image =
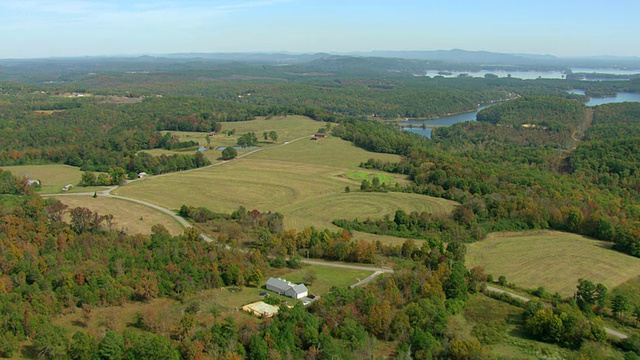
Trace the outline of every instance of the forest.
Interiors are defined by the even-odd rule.
[[[216,358],[243,358],[262,359],[275,356],[360,358],[371,351],[369,344],[377,338],[398,340],[406,353],[410,347],[419,359],[454,353],[459,357],[483,351],[480,344],[451,339],[460,342],[459,347],[445,348],[438,339],[442,336],[448,315],[459,311],[469,290],[475,291],[475,285],[467,281],[463,247],[431,242],[418,249],[409,246],[387,247],[351,240],[348,233],[321,232],[311,228],[300,231],[282,229],[282,215],[240,209],[232,214],[214,214],[208,210],[183,206],[180,213],[203,223],[214,221],[211,226],[228,227],[231,222],[241,228],[233,236],[249,236],[255,239],[254,249],[248,251],[202,242],[196,228],[187,228],[182,236],[171,237],[162,225],[155,226],[151,236],[131,235],[110,229],[111,216],[94,213],[85,208],[69,209],[56,200],[43,199],[21,180],[3,171],[4,194],[15,194],[11,202],[4,202],[1,209],[0,294],[0,353],[11,357],[18,349],[18,342],[33,339],[35,357],[44,358],[197,358],[207,355]],[[154,318],[140,317],[133,330],[120,333],[108,328],[101,340],[81,332],[70,334],[51,323],[51,316],[81,308],[90,319],[92,308],[119,305],[129,301],[147,301],[159,297],[183,298],[200,290],[228,286],[254,286],[261,281],[266,269],[279,263],[278,257],[272,260],[266,255],[273,254],[296,256],[304,248],[310,249],[313,257],[362,262],[370,262],[385,253],[408,257],[406,269],[370,288],[353,290],[335,289],[308,313],[300,304],[290,309],[283,307],[280,316],[259,326],[235,323],[231,317],[207,327],[195,324],[194,314],[187,311],[175,326],[161,327]],[[235,239],[227,234],[219,236],[230,242]],[[66,212],[71,216],[68,223],[61,220]]]

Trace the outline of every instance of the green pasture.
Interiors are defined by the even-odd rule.
[[[176,136],[182,141],[196,141],[202,146],[209,148],[204,154],[210,161],[215,162],[221,157],[221,151],[216,148],[223,146],[235,146],[239,137],[245,133],[254,132],[258,138],[258,146],[260,147],[280,144],[305,136],[311,137],[317,130],[325,126],[324,122],[315,121],[303,116],[280,116],[267,119],[264,117],[259,117],[254,120],[234,122],[226,122],[222,123],[222,132],[210,137],[208,132],[200,132],[166,131]],[[177,150],[171,151],[167,150],[155,149],[150,151],[144,150],[152,155],[171,154],[185,154],[194,150],[185,151]],[[273,130],[277,132],[278,138],[275,143],[270,140],[264,140],[263,136],[263,132],[269,132]],[[255,149],[241,149],[237,151],[239,155]],[[234,134],[229,136],[225,133],[230,130],[235,130]]]
[[[371,173],[364,171],[350,171],[344,175],[349,179],[360,182],[364,180],[372,181],[375,177],[379,179],[380,183],[384,183],[390,186],[396,182],[395,178],[389,174],[383,173]]]
[[[594,240],[575,234],[551,231],[540,231],[536,232],[510,233],[491,233],[485,240],[469,245],[467,252],[467,267],[483,266],[486,274],[491,274],[496,278],[502,275],[506,276],[508,281],[524,288],[536,288],[542,286],[551,293],[557,292],[564,296],[570,296],[575,292],[578,279],[587,279],[595,283],[602,283],[610,289],[640,276],[640,259],[611,250],[610,243]]]
[[[380,241],[381,244],[392,246],[401,246],[407,239],[407,238],[385,235],[372,234],[364,232],[356,231],[352,231],[352,235],[353,239],[363,239],[369,242],[375,242]],[[413,239],[416,247],[420,247],[425,240],[421,239]]]
[[[375,153],[366,151],[351,144],[351,143],[335,137],[330,136],[327,138],[314,141],[307,139],[303,139],[287,145],[271,148],[267,151],[259,152],[250,156],[255,159],[278,160],[291,163],[299,163],[313,165],[320,167],[333,168],[336,176],[346,177],[346,172],[359,171],[363,171],[359,167],[360,163],[364,162],[371,158],[379,159],[383,161],[396,162],[402,158],[398,155]],[[366,173],[382,173],[371,170]],[[383,173],[385,174],[391,176],[391,174]]]
[[[29,179],[39,180],[41,184],[41,188],[38,192],[42,194],[52,194],[63,193],[62,188],[68,184],[74,185],[68,193],[101,191],[107,188],[103,187],[80,187],[77,185],[81,182],[82,171],[77,167],[55,164],[48,165],[35,165],[13,166],[5,166],[1,169],[9,171],[16,176],[23,176]]]
[[[348,172],[357,170],[360,162],[370,158],[393,159],[388,155],[370,153],[352,146],[347,142],[334,138],[315,141],[301,140],[282,147],[267,148],[242,159],[238,159],[221,165],[193,171],[187,171],[148,178],[144,181],[131,183],[116,190],[116,194],[148,201],[172,209],[179,209],[181,205],[202,206],[217,212],[231,212],[241,206],[262,211],[281,212],[285,217],[285,225],[289,228],[299,228],[310,226],[337,229],[330,223],[336,218],[376,218],[393,213],[397,210],[440,212],[451,211],[455,203],[445,200],[421,195],[404,193],[377,193],[345,192],[345,187],[357,188],[358,183],[343,176]],[[318,142],[330,141],[337,146],[317,146]],[[314,158],[313,149],[321,149]],[[321,159],[327,159],[323,166]]]

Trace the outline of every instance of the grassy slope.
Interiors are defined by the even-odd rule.
[[[249,209],[258,209],[262,211],[276,211],[285,215],[285,225],[289,228],[299,228],[310,225],[335,229],[331,221],[338,218],[353,218],[378,217],[395,212],[399,208],[409,211],[449,211],[453,208],[454,202],[414,194],[394,193],[344,193],[345,185],[354,189],[359,188],[359,182],[347,179],[345,174],[358,169],[359,163],[373,157],[388,160],[398,160],[397,156],[367,152],[337,138],[329,138],[317,141],[301,140],[286,146],[271,148],[222,165],[196,171],[177,173],[148,178],[143,181],[130,184],[115,191],[120,195],[146,200],[175,210],[184,204],[207,207],[216,212],[230,212],[242,205]],[[407,181],[398,177],[399,182]]]
[[[300,116],[288,116],[286,117],[274,117],[268,120],[263,117],[259,117],[255,120],[238,122],[230,122],[222,123],[222,130],[219,134],[209,137],[206,132],[192,132],[170,131],[170,133],[179,137],[180,141],[195,141],[203,146],[213,148],[204,152],[206,158],[213,162],[221,157],[221,151],[216,149],[221,146],[235,146],[239,137],[245,133],[250,132],[254,132],[258,138],[258,147],[274,145],[271,140],[264,141],[263,132],[268,132],[273,130],[277,132],[278,138],[275,144],[280,144],[303,136],[310,136],[320,128],[324,127],[325,123],[312,120],[306,117]],[[163,154],[190,154],[194,151],[170,151],[161,149],[145,150],[145,151],[155,156]],[[228,137],[224,132],[235,129],[235,134]],[[242,149],[237,151],[240,155],[253,149]],[[210,143],[207,143],[207,138],[209,138]]]
[[[77,186],[81,179],[82,173],[78,167],[64,165],[52,164],[50,165],[36,165],[14,166],[6,166],[1,169],[9,171],[16,176],[23,176],[29,179],[36,179],[41,181],[41,188],[38,192],[44,194],[48,194],[63,193],[62,187],[71,183],[74,187],[68,192],[80,192],[100,190],[104,190],[104,187],[81,187]]]
[[[134,203],[128,201],[100,196],[96,198],[89,196],[61,196],[56,198],[71,208],[80,207],[84,207],[100,214],[110,214],[114,215],[114,229],[124,229],[127,233],[136,234],[136,233],[147,234],[151,234],[151,227],[156,224],[162,224],[173,235],[178,235],[183,233],[183,229],[180,224],[171,217],[152,208],[140,204]]]
[[[496,278],[501,275],[507,276],[508,281],[526,288],[536,288],[543,285],[548,292],[558,292],[564,296],[571,296],[575,291],[578,278],[588,279],[596,283],[602,283],[611,289],[640,274],[640,259],[610,250],[609,243],[589,239],[582,236],[563,232],[542,231],[540,232],[508,233],[490,234],[487,239],[468,246],[467,263],[468,267],[483,266],[487,274],[493,274]]]
[[[481,294],[476,294],[471,297],[462,313],[454,317],[449,325],[451,331],[456,332],[458,337],[470,337],[472,330],[475,326],[495,324],[497,322],[504,324],[503,331],[498,338],[499,342],[488,345],[492,355],[498,358],[515,359],[563,359],[568,357],[572,352],[556,345],[539,342],[528,338],[521,325],[520,320],[522,309],[514,306],[488,297]]]

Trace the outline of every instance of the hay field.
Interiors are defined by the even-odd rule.
[[[124,200],[100,196],[94,198],[91,196],[60,196],[55,198],[72,208],[79,207],[84,207],[103,215],[108,214],[114,215],[113,228],[120,230],[124,230],[130,234],[151,234],[151,227],[157,224],[161,224],[173,235],[179,235],[183,233],[183,228],[177,221],[168,215],[146,206]]]
[[[49,194],[62,193],[62,187],[68,184],[74,185],[70,192],[103,190],[106,188],[100,187],[82,188],[77,186],[81,179],[82,173],[78,167],[63,165],[52,164],[48,165],[35,165],[13,166],[8,166],[2,167],[3,170],[10,171],[13,175],[26,177],[30,179],[36,179],[41,181],[41,187],[38,192],[44,194]]]
[[[345,192],[345,187],[359,188],[359,182],[346,178],[345,174],[350,171],[357,170],[360,163],[372,157],[387,160],[399,159],[395,156],[367,152],[337,138],[331,138],[315,141],[303,140],[284,146],[265,149],[250,156],[221,165],[198,170],[152,177],[129,184],[116,190],[115,194],[144,200],[172,209],[177,209],[183,204],[206,207],[216,212],[230,212],[241,206],[262,211],[281,212],[285,217],[285,226],[289,228],[301,228],[307,226],[336,229],[330,222],[338,218],[378,218],[402,208],[406,211],[451,211],[455,203],[446,200],[413,194],[397,193],[375,193]],[[407,181],[398,176],[398,181]]]
[[[575,234],[552,231],[539,231],[535,232],[511,233],[492,233],[485,240],[469,245],[467,253],[467,267],[484,266],[486,274],[493,274],[495,278],[502,275],[506,276],[508,281],[525,288],[536,288],[542,285],[549,292],[558,292],[565,297],[574,294],[579,278],[589,279],[595,283],[602,283],[610,289],[640,275],[640,259],[611,250],[610,243],[594,240]]]
[[[210,136],[205,132],[164,131],[176,136],[182,141],[196,141],[202,146],[212,148],[202,153],[213,163],[221,157],[221,151],[216,148],[223,146],[235,146],[239,137],[245,133],[254,132],[258,138],[258,147],[277,145],[298,138],[302,136],[311,135],[321,128],[325,126],[325,122],[319,122],[303,116],[279,116],[268,119],[264,117],[258,117],[254,120],[249,121],[227,122],[222,122],[222,130],[218,135]],[[193,150],[187,151],[181,150],[169,151],[171,150],[153,149],[154,150],[143,150],[155,156],[165,154],[182,154],[193,153]],[[272,131],[277,131],[278,139],[274,144],[271,140],[264,141],[262,133]],[[241,155],[254,149],[240,149],[237,154]],[[235,130],[234,134],[229,136],[224,133],[230,130]]]

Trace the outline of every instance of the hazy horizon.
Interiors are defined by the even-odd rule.
[[[635,38],[640,26],[634,16],[640,12],[640,2],[627,0],[596,1],[586,5],[583,1],[521,1],[491,0],[483,1],[461,0],[448,2],[399,0],[391,4],[381,0],[360,1],[304,0],[187,1],[59,0],[54,3],[42,0],[0,1],[0,59],[19,59],[61,57],[158,55],[182,53],[340,53],[382,51],[413,51],[458,49],[516,54],[552,55],[563,58],[601,56],[640,56],[640,45]]]

